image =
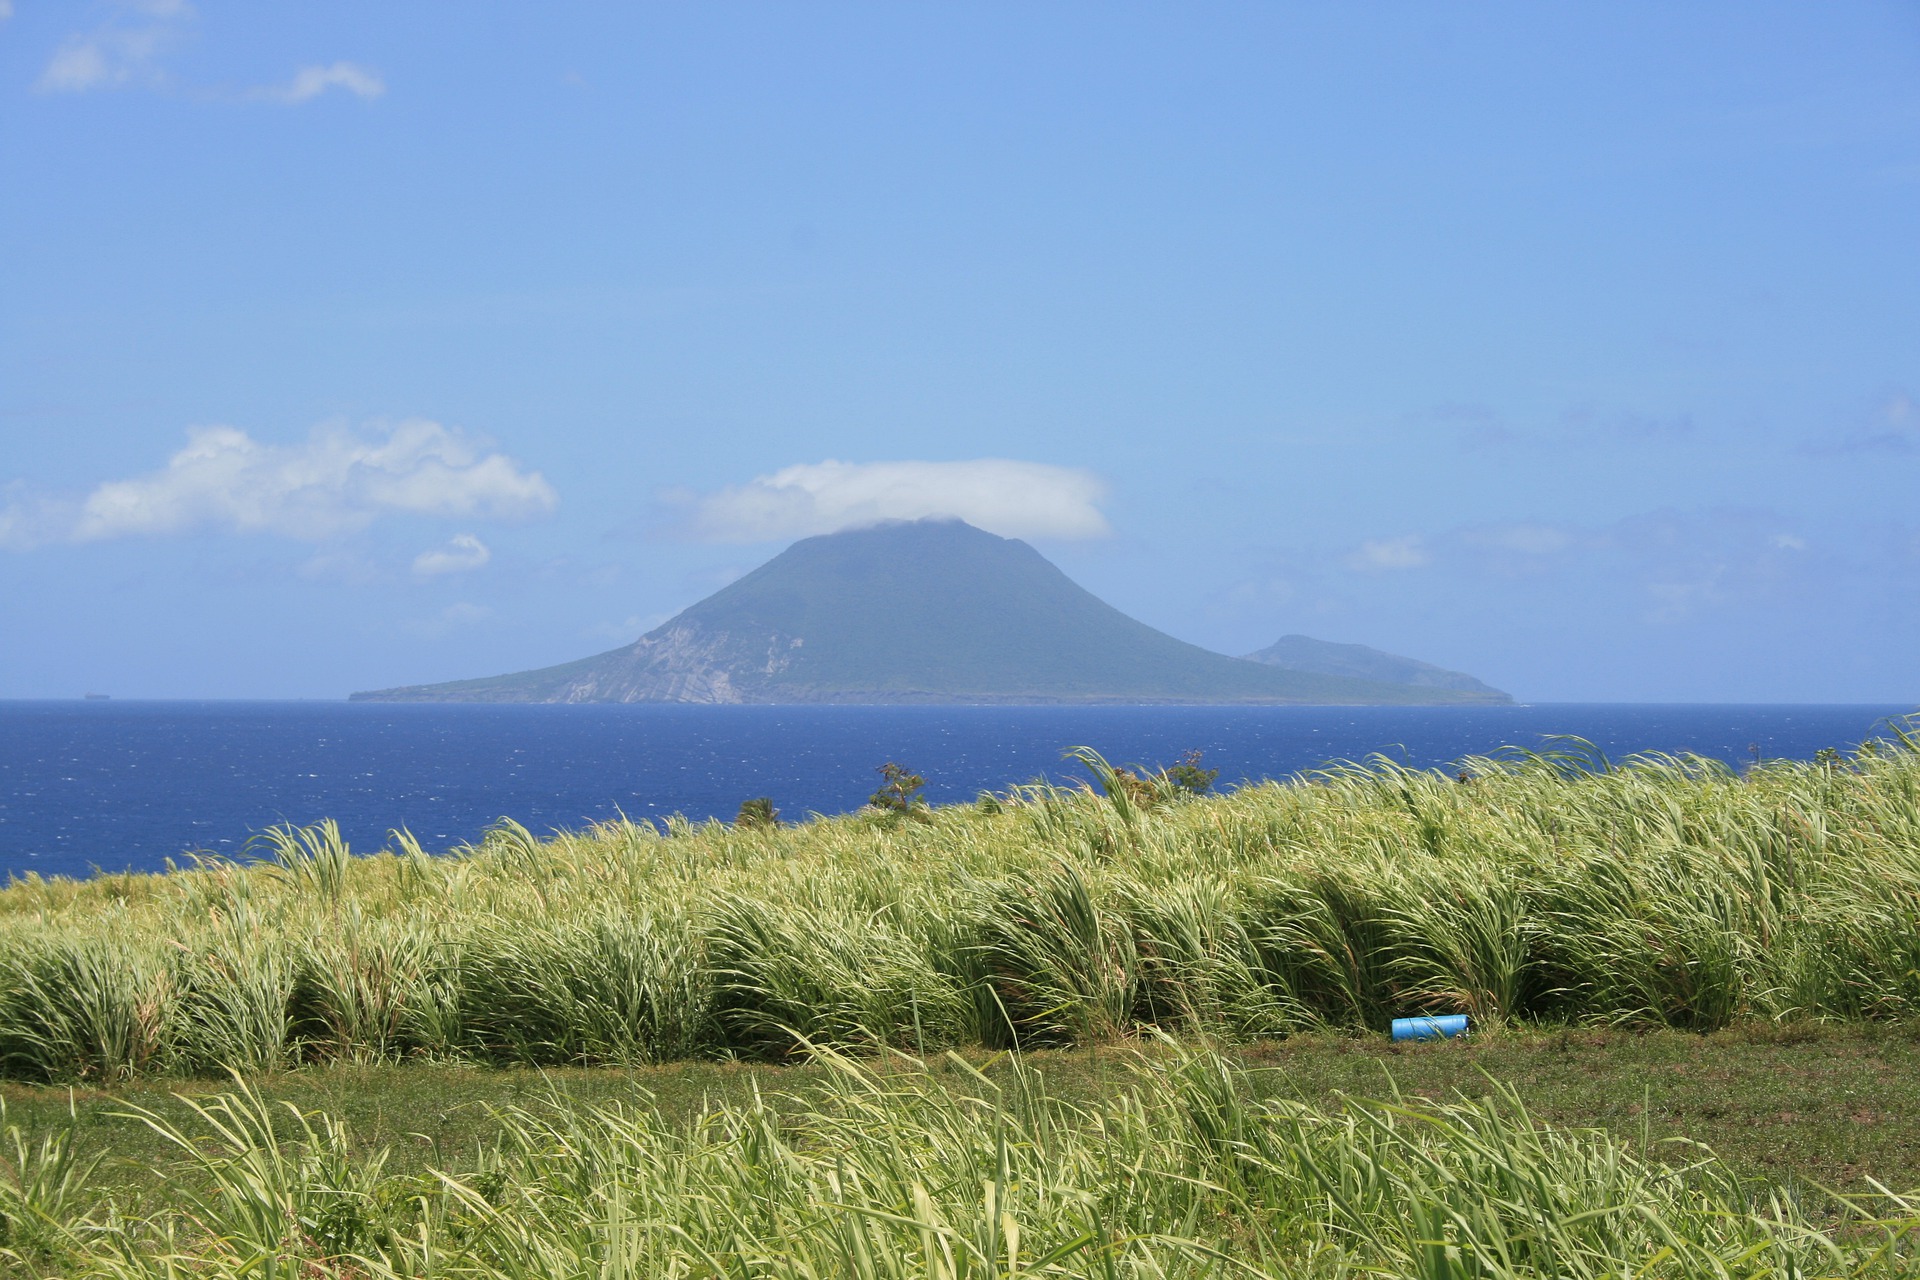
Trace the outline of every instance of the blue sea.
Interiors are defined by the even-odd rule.
[[[1415,766],[1438,766],[1510,745],[1540,749],[1554,734],[1583,736],[1615,759],[1637,752],[1693,752],[1740,764],[1763,758],[1809,758],[1822,747],[1852,748],[1913,706],[1559,704],[1455,708],[462,706],[327,703],[109,702],[0,702],[0,873],[82,876],[100,870],[157,869],[193,850],[238,857],[252,834],[272,824],[334,818],[355,849],[376,851],[393,828],[408,828],[431,850],[470,841],[503,816],[541,832],[609,818],[732,818],[744,798],[768,795],[785,818],[852,811],[878,786],[877,765],[895,760],[924,775],[932,802],[955,802],[1045,776],[1060,780],[1080,774],[1061,758],[1067,748],[1089,744],[1115,762],[1163,766],[1196,749],[1227,783],[1272,778],[1381,752]]]

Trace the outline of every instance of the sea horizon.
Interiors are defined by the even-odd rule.
[[[1520,703],[1494,706],[870,705],[352,703],[342,699],[0,699],[0,876],[160,870],[195,853],[240,856],[256,833],[278,824],[336,820],[354,850],[373,853],[403,828],[435,852],[476,840],[504,818],[543,834],[616,818],[730,820],[743,800],[766,795],[788,819],[857,810],[877,784],[876,767],[893,759],[926,776],[929,801],[952,804],[1038,780],[1085,778],[1064,752],[1089,745],[1117,763],[1162,767],[1197,749],[1225,789],[1379,755],[1416,768],[1444,767],[1468,756],[1551,747],[1557,737],[1584,738],[1612,760],[1647,752],[1702,755],[1738,767],[1766,759],[1807,759],[1823,748],[1848,751],[1916,708],[1892,703]]]

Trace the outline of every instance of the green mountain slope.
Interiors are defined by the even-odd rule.
[[[1493,700],[1510,701],[1509,696],[1469,675],[1357,644],[1332,643],[1296,634],[1285,636],[1265,649],[1246,655],[1247,660],[1271,665],[1293,671],[1484,695]]]
[[[560,666],[499,677],[354,694],[355,699],[401,701],[860,703],[945,702],[978,703],[1343,703],[1468,702],[1505,699],[1445,688],[1391,684],[1249,663],[1189,645],[1132,619],[1083,590],[1024,542],[997,537],[955,520],[886,524],[804,540],[627,647]]]

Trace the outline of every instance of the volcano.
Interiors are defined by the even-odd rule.
[[[1417,704],[1506,702],[1498,691],[1402,683],[1286,668],[1222,655],[1176,639],[1127,616],[1080,587],[1030,546],[953,520],[890,523],[806,539],[623,648],[561,665],[508,675],[355,693],[354,700],[428,702],[852,704]]]

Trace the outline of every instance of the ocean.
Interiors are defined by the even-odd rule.
[[[195,850],[240,857],[251,834],[273,824],[334,818],[355,850],[377,851],[392,828],[407,828],[431,851],[471,841],[504,816],[542,833],[614,817],[732,819],[743,799],[768,795],[785,818],[853,811],[877,787],[877,766],[894,760],[923,775],[933,803],[961,801],[1045,776],[1060,781],[1085,774],[1061,758],[1067,748],[1090,745],[1115,762],[1165,766],[1198,749],[1224,785],[1284,776],[1377,753],[1423,768],[1512,745],[1539,750],[1556,734],[1585,737],[1615,760],[1637,752],[1692,752],[1739,764],[1766,758],[1810,758],[1822,747],[1850,749],[1913,706],[1553,704],[1455,708],[482,706],[298,702],[94,702],[0,702],[0,874],[87,875],[96,870],[157,870]]]

